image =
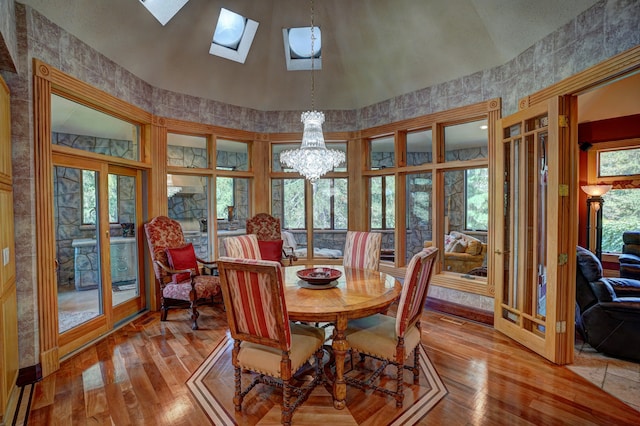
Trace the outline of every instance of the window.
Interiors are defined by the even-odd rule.
[[[235,192],[234,179],[229,177],[216,177],[216,219],[228,219],[228,206],[235,206],[234,196]]]
[[[624,231],[640,229],[640,187],[637,183],[640,178],[640,140],[635,139],[598,143],[595,148],[589,151],[589,183],[612,184],[614,188],[602,196],[604,201],[601,208],[602,216],[602,252],[621,253],[623,244],[622,235]]]
[[[482,168],[480,169],[471,169],[465,170],[465,213],[466,217],[465,224],[465,229],[477,231],[488,231],[488,225],[489,214],[488,209],[489,204],[488,193],[488,168]]]
[[[602,252],[621,253],[623,244],[622,235],[624,231],[640,229],[640,188],[632,188],[630,189],[613,189],[602,196],[604,202],[602,208],[603,219],[602,226]],[[623,163],[622,167],[626,167]]]
[[[629,149],[622,149],[606,151],[601,151],[599,154],[599,177],[606,177],[640,175],[640,148],[631,148]]]
[[[191,168],[208,168],[207,142],[207,138],[203,136],[197,136],[185,135],[177,133],[167,133],[167,165],[172,166]]]
[[[370,202],[371,208],[370,225],[371,229],[395,229],[395,176],[378,176],[370,178]]]
[[[407,183],[406,194],[407,205],[406,206],[406,260],[407,264],[413,256],[424,248],[424,241],[432,241],[432,173],[427,172],[416,174],[408,174],[406,179]]]
[[[314,190],[313,201],[313,209],[314,229],[347,229],[348,215],[348,188],[347,179],[319,179],[316,183]]]
[[[313,26],[313,49],[312,46],[312,27],[283,28],[283,37],[287,70],[312,70],[312,58],[313,60],[313,69],[317,70],[322,69],[322,57],[321,53],[322,45],[322,35],[319,27]]]
[[[215,28],[209,53],[212,55],[217,56],[237,62],[244,63],[247,57],[259,24],[254,21],[229,10],[222,8]]]
[[[82,223],[85,225],[96,225],[97,211],[98,206],[96,198],[97,194],[96,188],[97,184],[97,172],[90,170],[82,170]],[[117,175],[109,174],[108,177],[109,223],[118,223],[118,179]]]
[[[54,94],[51,94],[51,117],[52,141],[53,145],[65,146],[84,151],[130,160],[140,160],[140,126]]]
[[[286,229],[305,229],[305,196],[304,179],[282,179],[282,201],[283,210],[282,214],[283,220],[283,227]]]

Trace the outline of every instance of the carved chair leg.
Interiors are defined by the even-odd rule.
[[[400,364],[396,364],[397,370],[397,374],[396,378],[397,384],[397,392],[394,396],[396,400],[396,407],[401,408],[403,404],[403,397],[404,397],[403,393],[404,389],[403,370],[403,363],[398,363]]]
[[[282,424],[286,426],[290,426],[291,424],[292,415],[290,403],[290,385],[288,380],[283,382],[283,391],[282,414]]]
[[[160,299],[161,305],[160,309],[161,313],[161,321],[165,321],[167,320],[168,308],[166,305],[166,303],[164,297],[161,297],[161,301]]]
[[[190,305],[191,315],[190,317],[192,321],[192,327],[191,325],[192,330],[197,330],[198,328],[197,320],[199,316],[199,312],[197,310],[197,305],[195,301],[191,301],[191,307]]]
[[[236,367],[234,370],[235,393],[233,400],[236,411],[241,411],[241,407],[243,399],[241,392],[242,391],[241,386],[241,368]]]
[[[419,384],[420,367],[419,358],[419,346],[416,346],[416,348],[414,348],[414,366],[412,370],[413,371],[414,379],[414,384]]]

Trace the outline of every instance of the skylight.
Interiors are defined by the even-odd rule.
[[[139,0],[144,6],[163,26],[173,18],[178,12],[189,0]]]
[[[322,63],[321,56],[322,42],[321,31],[319,27],[315,26],[313,32],[315,39],[313,42],[313,51],[312,53],[311,32],[311,27],[287,28],[283,29],[283,37],[287,70],[312,70],[312,64],[311,58],[313,57],[313,69],[322,69]]]
[[[213,55],[218,56],[241,63],[244,63],[246,59],[258,26],[257,22],[229,10],[222,8],[215,29],[209,53]]]

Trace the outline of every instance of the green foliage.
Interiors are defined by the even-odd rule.
[[[227,177],[216,177],[216,219],[228,219],[228,213],[227,206],[234,206],[234,179]]]
[[[604,202],[602,209],[603,218],[602,231],[602,251],[618,253],[622,252],[622,232],[630,230],[640,230],[640,189],[613,189],[603,196]]]

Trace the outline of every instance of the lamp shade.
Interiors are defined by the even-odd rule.
[[[581,186],[581,188],[585,193],[592,197],[601,196],[605,194],[610,190],[612,189],[612,185],[585,185]]]

